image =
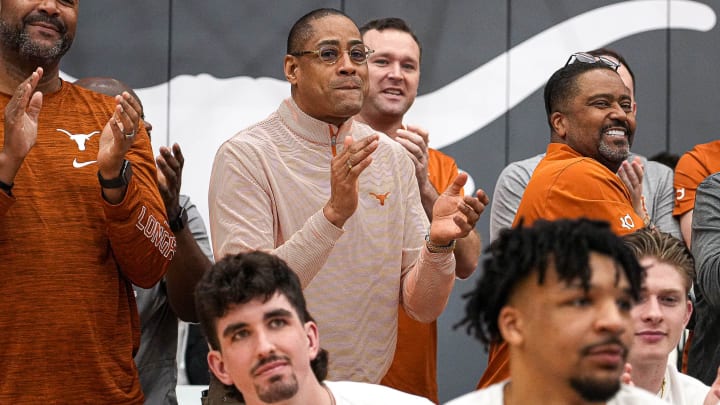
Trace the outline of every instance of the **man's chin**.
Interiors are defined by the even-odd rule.
[[[298,392],[299,388],[297,380],[294,375],[289,377],[274,376],[262,386],[256,385],[255,389],[258,396],[263,402],[270,403],[274,403],[292,398]]]
[[[589,402],[605,402],[613,398],[620,389],[621,385],[620,378],[620,374],[604,377],[579,377],[571,379],[570,383],[574,390],[585,400]]]

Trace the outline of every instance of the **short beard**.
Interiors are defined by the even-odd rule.
[[[265,389],[264,389],[257,385],[254,386],[259,399],[266,403],[274,403],[289,399],[295,396],[299,389],[298,381],[296,377],[293,373],[289,378],[292,380],[285,382],[281,381],[283,376],[276,376],[270,380],[270,385]]]
[[[589,402],[605,402],[611,399],[620,389],[620,378],[605,380],[594,380],[586,377],[582,378],[575,377],[570,380],[570,384],[575,391],[585,400]]]
[[[607,160],[614,163],[621,163],[628,158],[630,154],[629,147],[626,151],[622,151],[614,149],[609,146],[607,142],[603,141],[599,144],[598,150],[599,154]]]
[[[70,49],[73,39],[65,33],[62,34],[60,39],[55,42],[55,44],[49,47],[44,47],[33,41],[24,29],[24,24],[20,28],[14,27],[5,21],[0,20],[0,34],[2,42],[4,46],[33,61],[40,65],[46,65],[59,61],[62,56]]]

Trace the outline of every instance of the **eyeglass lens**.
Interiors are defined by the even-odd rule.
[[[323,62],[330,63],[335,63],[339,58],[342,52],[339,47],[332,45],[328,45],[318,48],[318,55]],[[361,44],[357,44],[350,48],[348,51],[350,58],[354,63],[362,64],[367,60],[368,52],[365,46]]]

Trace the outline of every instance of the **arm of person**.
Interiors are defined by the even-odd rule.
[[[0,152],[0,182],[2,182],[2,190],[0,190],[0,216],[4,216],[15,201],[12,192],[15,177],[25,158],[35,144],[37,137],[38,119],[42,104],[43,95],[35,89],[43,73],[43,69],[39,68],[17,87],[4,112],[4,139],[3,146]]]
[[[689,248],[691,248],[692,236],[693,211],[698,185],[712,173],[705,164],[705,159],[701,153],[694,149],[682,155],[678,162],[674,172],[673,183],[675,191],[675,197],[673,215],[678,219],[683,240]]]
[[[111,188],[99,186],[102,204],[107,220],[108,235],[113,254],[123,274],[134,284],[143,288],[149,288],[162,278],[175,251],[176,240],[167,225],[166,213],[157,187],[156,178],[157,174],[149,138],[143,127],[139,126],[139,115],[140,107],[137,101],[126,92],[115,98],[117,104],[114,112],[102,131],[97,159],[100,176],[106,179],[114,179],[120,175],[124,159],[129,162],[133,174],[128,174],[127,182],[124,186]]]
[[[421,203],[426,214],[431,222],[432,218],[433,207],[439,195],[435,187],[431,182],[429,178],[429,153],[428,149],[429,139],[429,133],[425,129],[415,126],[408,126],[397,130],[397,135],[394,139],[402,146],[404,147],[414,166],[421,199]]]
[[[453,181],[458,173],[457,167],[452,160],[452,167],[445,171],[450,175],[447,179],[436,180],[442,185],[434,184],[429,177],[430,165],[429,133],[421,127],[409,125],[404,128],[398,130],[395,140],[404,147],[413,163],[423,208],[429,220],[432,221],[432,209],[439,196],[437,188],[443,189]],[[481,244],[478,233],[474,229],[465,237],[457,240],[454,253],[456,261],[456,277],[463,279],[468,278],[475,270],[478,264],[480,254]],[[488,198],[483,191],[479,190],[478,198],[482,200]]]
[[[462,188],[467,180],[467,174],[461,172],[453,183],[436,201],[433,211],[433,219],[425,246],[420,251],[419,258],[401,278],[401,302],[408,315],[421,322],[431,322],[441,314],[447,303],[455,280],[455,260],[450,247],[455,240],[466,237],[472,230],[484,207],[478,199],[470,199],[470,204],[466,203],[461,193]],[[413,201],[411,194],[407,200]]]
[[[180,195],[184,158],[180,147],[177,143],[172,146],[172,151],[166,147],[160,147],[160,155],[155,158],[159,169],[158,176],[158,185],[170,222],[170,226],[176,238],[176,252],[168,267],[166,275],[168,301],[174,312],[180,319],[186,322],[198,322],[194,302],[194,289],[198,282],[204,274],[212,265],[211,259],[212,255],[205,227],[197,209],[188,197]]]
[[[457,239],[454,254],[456,262],[455,276],[461,279],[466,279],[470,277],[478,266],[481,247],[481,241],[479,235],[475,229],[472,229],[465,238]]]
[[[692,222],[692,252],[695,258],[696,270],[696,282],[708,304],[715,312],[720,311],[720,174],[715,174],[710,176],[698,186],[695,198],[695,207]]]
[[[490,207],[490,242],[494,241],[498,236],[501,230],[511,227],[514,220],[523,195],[535,167],[540,159],[536,156],[529,164],[529,168],[522,165],[527,161],[511,163],[503,169],[497,180],[493,193],[493,197]]]
[[[691,209],[680,216],[679,221],[680,227],[680,231],[682,235],[682,239],[686,242],[684,243],[689,247],[687,248],[692,248],[692,233],[693,213],[695,210]]]
[[[227,143],[221,147],[216,157],[211,178],[209,198],[211,235],[216,259],[245,250],[262,250],[279,256],[298,274],[303,288],[307,287],[325,263],[338,239],[344,234],[343,225],[356,209],[358,201],[358,179],[360,174],[371,162],[371,153],[377,148],[378,136],[373,135],[353,143],[352,138],[346,136],[343,151],[331,160],[331,197],[325,205],[306,219],[302,227],[284,240],[280,236],[271,194],[258,157],[263,153],[246,144],[238,145]]]

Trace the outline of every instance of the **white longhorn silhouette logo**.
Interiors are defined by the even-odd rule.
[[[100,131],[94,131],[88,134],[73,134],[63,129],[58,128],[57,131],[64,133],[69,136],[70,139],[76,142],[80,151],[84,151],[86,149],[85,144],[87,140],[94,135],[100,133]]]

